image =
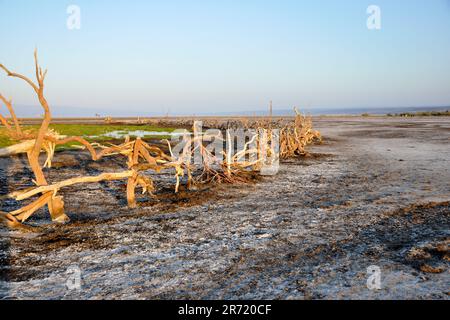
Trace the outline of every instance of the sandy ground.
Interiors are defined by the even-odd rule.
[[[138,209],[128,211],[124,197],[124,182],[111,182],[64,190],[66,209],[72,220],[67,226],[49,224],[45,213],[40,213],[29,222],[43,229],[39,232],[23,233],[0,229],[0,299],[217,299],[449,299],[450,289],[449,261],[450,219],[450,120],[445,118],[385,119],[354,118],[319,118],[315,123],[325,136],[325,143],[311,148],[311,157],[293,160],[283,163],[277,177],[265,177],[253,184],[214,187],[172,195],[172,176],[163,173],[156,178],[158,190],[155,198],[141,197]],[[96,174],[116,168],[120,164],[107,162],[91,163],[87,156],[66,152],[57,155],[55,169],[49,173],[52,181],[70,177],[73,167],[86,174]],[[29,185],[27,164],[22,158],[0,159],[0,195]],[[371,265],[380,269],[381,288],[377,290],[367,288],[368,271]],[[71,265],[81,270],[81,288],[69,290],[67,284],[72,283]],[[0,210],[11,211],[19,206],[15,201],[3,200]]]

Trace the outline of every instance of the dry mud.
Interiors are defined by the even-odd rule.
[[[450,121],[444,118],[386,119],[354,118],[318,118],[314,124],[325,135],[325,143],[311,148],[311,157],[290,160],[282,164],[278,175],[243,185],[224,185],[173,194],[173,177],[165,172],[155,178],[158,191],[154,197],[141,197],[138,209],[128,210],[124,196],[125,182],[108,182],[63,190],[67,212],[73,221],[66,225],[53,225],[48,222],[48,217],[44,211],[29,221],[40,228],[36,232],[24,233],[0,229],[0,299],[13,299],[310,299],[449,299],[450,285],[449,264],[450,214]],[[54,169],[48,173],[52,182],[67,178],[75,173],[94,174],[119,168],[120,162],[91,162],[85,154],[65,152],[57,155]],[[23,158],[0,159],[0,194],[29,186],[29,171]],[[382,288],[370,291],[367,286],[369,266],[379,266]],[[75,265],[81,272],[81,289],[70,290],[66,287],[72,276],[67,270]],[[9,211],[16,209],[19,203],[2,198],[0,210]]]

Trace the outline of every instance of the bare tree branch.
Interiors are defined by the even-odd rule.
[[[12,72],[6,68],[3,64],[0,64],[0,69],[2,69],[6,72],[7,76],[12,77],[18,78],[23,80],[27,82],[34,90],[37,93],[39,90],[38,86],[33,83],[30,79],[22,75]]]
[[[16,129],[17,134],[21,135],[22,133],[22,131],[18,120],[14,110],[12,106],[12,101],[10,100],[8,101],[0,92],[0,98],[1,99],[8,109]]]

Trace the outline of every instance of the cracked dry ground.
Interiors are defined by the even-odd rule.
[[[169,174],[162,174],[156,178],[158,189],[156,198],[141,198],[139,209],[129,211],[126,207],[123,182],[86,185],[80,189],[70,188],[64,191],[67,211],[73,220],[70,224],[61,226],[49,224],[44,212],[29,222],[42,227],[38,233],[21,233],[1,229],[0,297],[7,299],[153,299],[193,298],[198,299],[350,299],[366,298],[407,299],[449,299],[449,266],[450,158],[450,122],[446,119],[393,119],[321,118],[314,123],[325,135],[325,143],[311,148],[311,157],[284,162],[277,176],[264,178],[252,184],[215,187],[172,195],[173,179]],[[86,156],[65,152],[57,155],[55,163],[57,168],[50,172],[51,180],[56,181],[73,175],[73,168],[84,174],[94,174],[120,166],[115,162],[91,163]],[[29,175],[22,158],[0,159],[1,194],[27,185]],[[67,268],[74,265],[82,271],[82,290],[70,291],[66,288]],[[374,265],[381,269],[381,290],[372,291],[367,288],[367,268]],[[2,202],[2,211],[12,211],[18,204],[10,200]]]

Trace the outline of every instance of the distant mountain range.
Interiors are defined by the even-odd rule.
[[[299,108],[300,112],[315,115],[357,115],[366,114],[381,115],[391,113],[391,114],[408,112],[435,111],[441,111],[450,110],[450,106],[443,106],[441,107],[390,107],[368,108],[324,108],[320,107],[314,108]],[[102,110],[72,107],[57,107],[53,106],[52,111],[53,117],[93,117],[97,116],[104,117],[108,116],[117,117],[141,117],[166,116],[160,112],[144,112],[131,108],[126,111],[120,110],[116,111],[112,110],[106,113]],[[269,110],[257,110],[255,111],[238,111],[216,112],[199,112],[194,114],[200,116],[222,116],[233,115],[254,116],[268,115]],[[40,108],[36,106],[15,106],[16,112],[19,117],[40,117],[42,113]],[[293,115],[293,109],[273,109],[273,115],[278,116]],[[186,115],[191,117],[194,113],[189,114],[175,113],[170,113],[170,116],[181,116]]]
[[[314,115],[360,115],[365,114],[380,115],[413,112],[441,111],[450,110],[450,106],[446,106],[442,107],[391,107],[369,108],[302,108],[298,108],[300,112]],[[268,110],[263,111],[255,111],[233,112],[227,112],[215,113],[215,115],[245,115],[249,116],[254,115],[259,116],[268,114]],[[277,110],[273,110],[273,115],[278,116],[293,115],[293,109],[279,109]]]

